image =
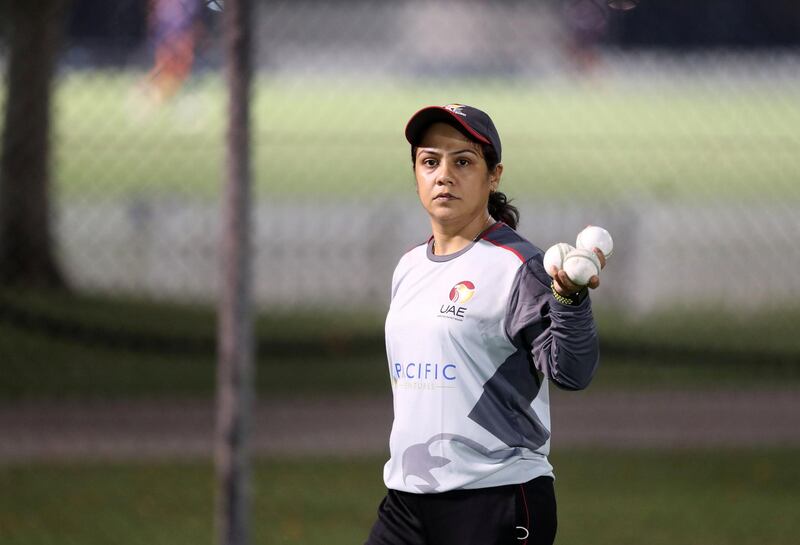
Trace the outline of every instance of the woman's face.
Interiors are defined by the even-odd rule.
[[[470,140],[455,128],[445,123],[435,123],[427,130],[417,149],[414,167],[418,194],[423,206],[433,220],[443,225],[452,224],[467,223],[479,216],[486,214],[490,190],[496,190],[502,171],[502,165],[498,165],[493,173],[489,172],[480,145]]]

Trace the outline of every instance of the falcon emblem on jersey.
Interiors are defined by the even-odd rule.
[[[451,288],[449,296],[450,301],[456,304],[465,304],[474,296],[475,290],[475,285],[470,281],[466,280],[458,283],[452,288]]]
[[[459,446],[467,451],[472,451],[484,457],[501,462],[520,455],[520,451],[517,447],[494,451],[467,437],[458,434],[440,433],[431,437],[424,443],[414,444],[407,448],[403,454],[402,461],[403,481],[407,484],[410,479],[413,485],[422,493],[429,493],[436,492],[441,484],[432,472],[449,464],[453,461],[446,457],[432,454],[429,449],[434,442],[443,442],[449,444],[451,448]],[[443,448],[436,448],[437,452],[441,452]]]
[[[463,117],[467,116],[465,112],[463,110],[464,106],[460,104],[449,104],[444,106],[444,108],[454,113]]]

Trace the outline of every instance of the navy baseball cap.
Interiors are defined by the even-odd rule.
[[[501,159],[501,144],[499,135],[490,117],[483,111],[467,105],[457,104],[450,104],[445,106],[431,106],[421,109],[412,116],[405,129],[405,137],[412,146],[418,146],[428,127],[436,122],[442,122],[452,125],[472,140],[491,146],[497,154],[498,163]]]

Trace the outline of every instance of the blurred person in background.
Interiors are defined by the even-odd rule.
[[[410,544],[431,545],[552,544],[557,524],[553,469],[548,460],[550,441],[549,382],[571,391],[587,387],[599,363],[598,340],[587,288],[599,286],[599,277],[592,277],[588,286],[573,285],[562,269],[552,279],[543,268],[541,251],[515,231],[520,213],[498,189],[503,171],[500,137],[487,113],[469,106],[455,104],[427,107],[413,115],[406,127],[418,195],[431,220],[432,235],[427,242],[410,250],[401,259],[393,275],[391,303],[385,326],[387,354],[394,399],[394,420],[390,440],[390,459],[383,468],[387,491],[366,545]],[[594,249],[604,265],[603,253]]]
[[[563,38],[563,46],[566,57],[577,71],[584,74],[590,74],[601,65],[601,56],[597,50],[608,30],[608,6],[600,0],[569,0],[563,4],[561,11],[565,30]]]
[[[147,75],[148,94],[155,103],[161,104],[167,101],[175,95],[191,72],[195,57],[195,51],[198,39],[203,30],[202,15],[202,4],[200,0],[149,0],[148,24],[155,51],[154,65]]]

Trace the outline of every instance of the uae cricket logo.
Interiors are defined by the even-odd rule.
[[[450,318],[462,322],[466,314],[467,308],[465,304],[472,299],[475,293],[475,284],[470,281],[466,280],[457,283],[450,289],[449,296],[450,303],[442,305],[439,310],[438,317]]]
[[[473,296],[475,292],[475,286],[473,282],[466,280],[458,283],[450,289],[449,300],[455,304],[466,304]]]

